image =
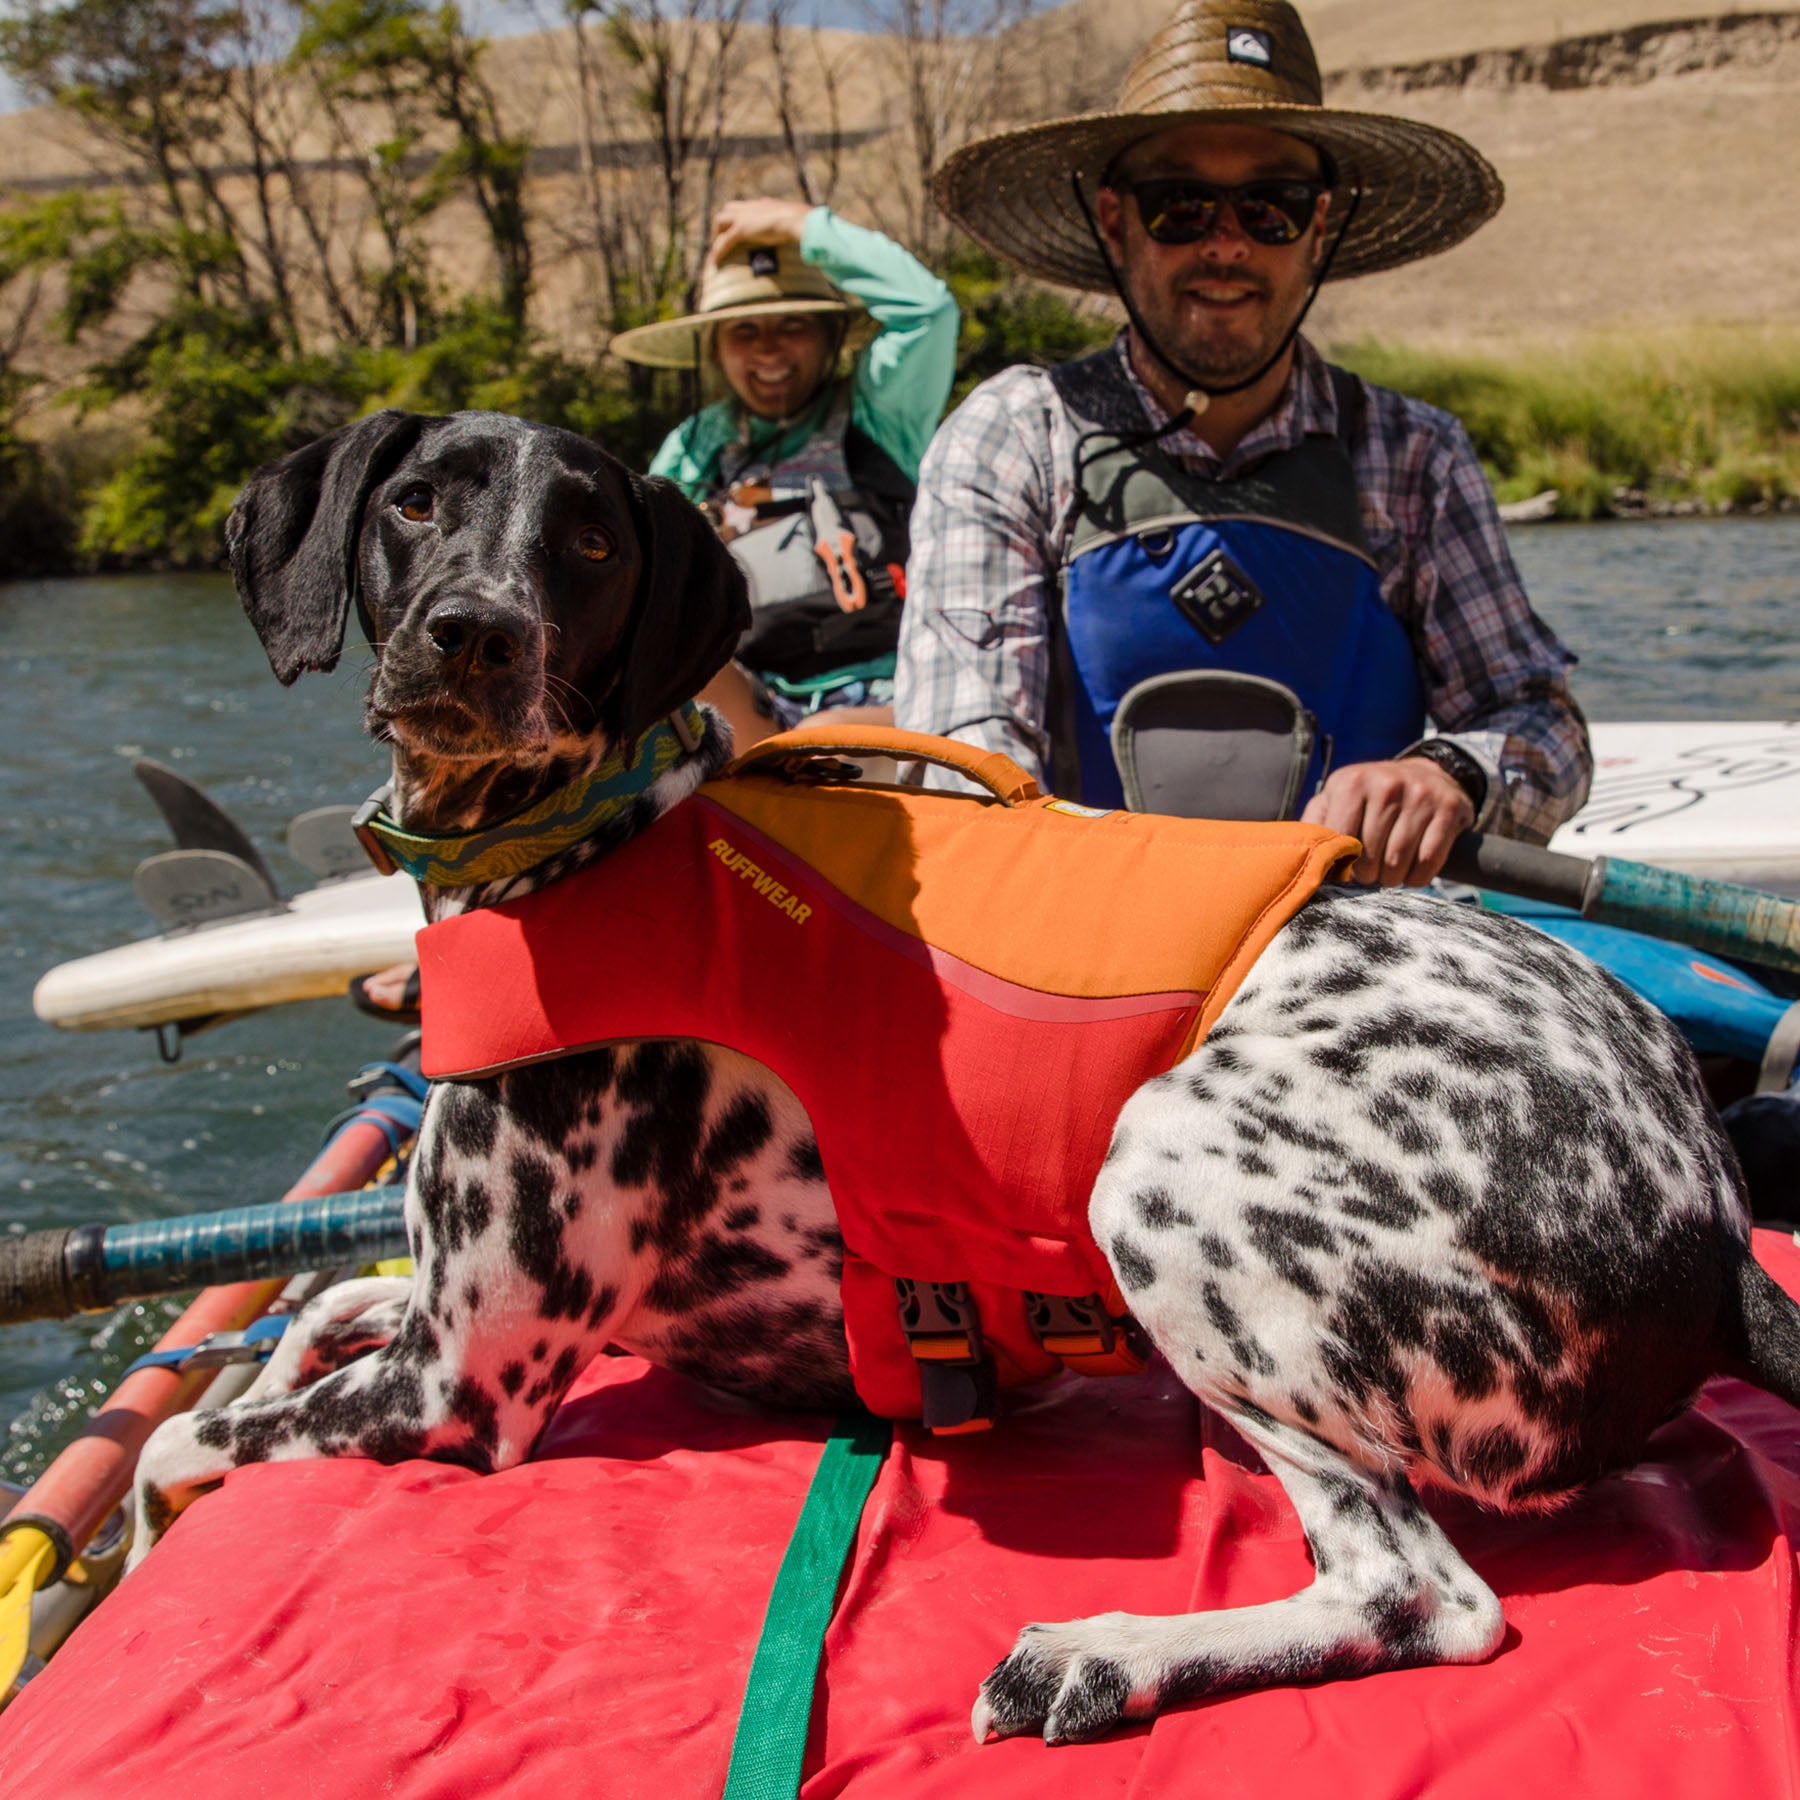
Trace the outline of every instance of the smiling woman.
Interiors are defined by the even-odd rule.
[[[727,393],[672,431],[650,466],[707,508],[750,581],[754,622],[733,665],[702,696],[726,712],[741,747],[824,710],[860,707],[871,723],[887,718],[908,543],[907,525],[920,459],[939,419],[953,376],[959,313],[945,285],[891,240],[800,202],[761,197],[731,202],[717,214],[696,312],[627,332],[612,341],[615,354],[643,365],[716,372]]]

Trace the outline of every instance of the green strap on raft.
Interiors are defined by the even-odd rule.
[[[868,1496],[892,1437],[889,1422],[862,1411],[844,1413],[834,1425],[779,1569],[749,1673],[724,1791],[724,1800],[796,1800],[824,1636],[835,1606],[838,1586]]]

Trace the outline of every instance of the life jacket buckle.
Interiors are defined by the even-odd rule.
[[[998,1384],[996,1366],[983,1345],[978,1311],[965,1283],[921,1282],[897,1276],[895,1285],[901,1326],[919,1370],[922,1396],[922,1422],[936,1435],[955,1435],[991,1429],[998,1415]]]
[[[1028,1292],[1024,1294],[1028,1324],[1041,1347],[1071,1370],[1090,1377],[1138,1373],[1148,1364],[1150,1347],[1146,1334],[1129,1313],[1115,1282],[1106,1291],[1077,1298]]]
[[[860,780],[864,772],[862,765],[839,758],[818,756],[796,755],[758,766],[758,772],[772,772],[791,785],[819,785],[831,783],[843,784]]]

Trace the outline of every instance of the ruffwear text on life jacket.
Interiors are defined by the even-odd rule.
[[[744,853],[737,849],[721,836],[713,839],[707,848],[729,869],[751,883],[755,890],[798,924],[803,924],[810,915],[812,909]]]

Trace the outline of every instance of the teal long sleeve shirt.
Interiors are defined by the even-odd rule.
[[[809,212],[800,239],[801,256],[861,303],[883,328],[858,359],[852,378],[852,423],[871,438],[913,479],[942,414],[954,375],[959,312],[947,287],[903,248],[878,232],[850,224],[820,205]],[[817,427],[829,398],[824,394],[806,416],[785,426],[746,415],[734,396],[693,414],[668,435],[649,467],[651,474],[669,477],[697,502],[712,495],[720,453],[736,441],[747,416],[754,450],[778,460],[793,453]]]

